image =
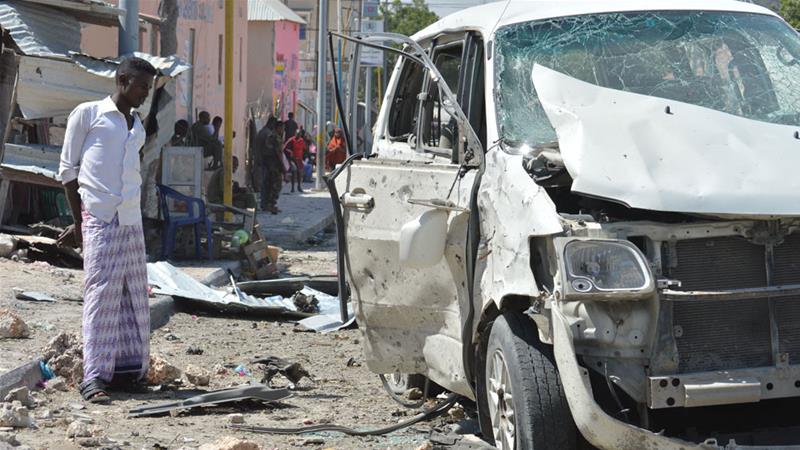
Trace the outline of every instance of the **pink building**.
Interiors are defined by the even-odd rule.
[[[177,118],[183,118],[193,123],[200,111],[206,110],[213,116],[224,116],[224,60],[225,56],[224,29],[224,0],[178,0],[179,16],[177,26],[177,56],[192,65],[193,69],[178,77],[175,105]],[[245,160],[247,110],[248,62],[248,3],[243,0],[234,0],[234,89],[233,108],[234,114],[233,129],[235,136],[233,143],[233,152],[241,161]],[[93,56],[115,56],[117,52],[117,29],[91,25],[82,30],[82,51]],[[140,49],[158,55],[157,27],[143,26],[140,36]],[[140,14],[157,18],[159,0],[140,0]],[[244,171],[238,171],[234,178],[243,182]],[[223,123],[223,128],[230,125]]]
[[[271,113],[285,120],[287,113],[296,111],[300,81],[300,70],[299,57],[301,28],[306,22],[289,8],[278,0],[248,0],[248,78],[247,101],[250,108],[261,114]]]

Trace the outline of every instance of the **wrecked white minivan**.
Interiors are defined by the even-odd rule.
[[[350,157],[331,177],[340,230],[341,271],[364,336],[366,363],[376,373],[416,374],[477,402],[483,435],[503,449],[572,449],[588,444],[605,449],[724,449],[800,445],[800,161],[800,36],[767,8],[731,0],[544,0],[501,2],[468,9],[444,18],[410,39],[386,33],[345,38],[353,48],[375,47],[400,54],[374,129],[371,153]]]

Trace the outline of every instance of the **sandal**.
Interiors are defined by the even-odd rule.
[[[106,390],[106,383],[99,379],[94,379],[88,382],[81,383],[80,388],[80,394],[85,401],[96,404],[106,404],[110,403],[111,399]]]
[[[107,385],[108,390],[129,393],[148,393],[149,390],[146,384],[138,378],[138,374],[129,374],[115,374],[111,382]]]

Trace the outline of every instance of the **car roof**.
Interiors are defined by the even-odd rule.
[[[485,36],[490,36],[497,28],[511,24],[559,17],[608,12],[659,11],[711,11],[744,12],[779,16],[768,9],[755,4],[736,0],[558,0],[505,0],[469,8],[449,15],[420,31],[411,38],[420,41],[448,32],[463,30],[472,30],[481,32]]]

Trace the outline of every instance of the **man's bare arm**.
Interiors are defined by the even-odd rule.
[[[78,192],[79,185],[77,180],[72,180],[64,185],[65,195],[73,217],[74,224],[69,226],[58,238],[57,243],[60,246],[78,247],[82,245],[82,226],[81,203],[80,196]]]

